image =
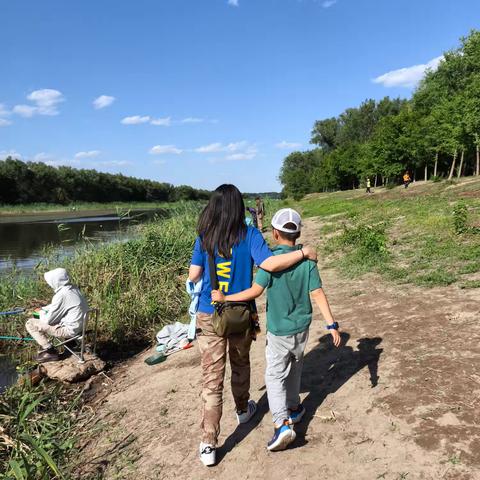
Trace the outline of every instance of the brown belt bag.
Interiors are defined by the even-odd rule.
[[[214,305],[214,311],[212,320],[213,328],[216,334],[221,337],[227,337],[236,334],[244,334],[251,330],[252,326],[252,313],[253,311],[252,302],[233,302],[227,301],[222,303],[218,303]],[[212,257],[208,255],[210,274],[210,279],[212,290],[218,290],[218,280],[215,263]]]

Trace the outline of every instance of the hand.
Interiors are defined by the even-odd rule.
[[[334,346],[338,348],[339,347],[341,342],[341,338],[340,334],[338,330],[330,330],[331,336],[332,334],[332,339]]]
[[[225,302],[225,296],[221,291],[217,290],[212,290],[211,295],[212,301],[221,303]]]
[[[316,249],[310,246],[306,246],[302,248],[303,253],[305,257],[306,258],[316,262],[317,260],[317,254]]]

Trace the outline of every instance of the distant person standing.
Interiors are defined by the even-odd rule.
[[[371,183],[370,178],[367,177],[366,182],[366,193],[370,194],[372,193],[371,190]]]
[[[255,201],[256,203],[256,211],[258,228],[262,233],[263,231],[263,220],[265,213],[265,209],[263,201],[260,197],[256,197]]]
[[[403,176],[404,188],[408,188],[408,187],[411,182],[411,178],[408,172],[409,171],[406,171]]]

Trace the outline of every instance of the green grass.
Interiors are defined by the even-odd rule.
[[[65,462],[75,443],[75,439],[72,435],[72,429],[79,413],[79,398],[75,392],[66,393],[61,386],[51,387],[43,384],[34,388],[27,384],[22,387],[10,388],[4,395],[0,396],[0,463],[3,467],[0,472],[0,479],[35,480],[70,478],[68,474],[61,466]]]
[[[320,228],[319,237],[328,265],[336,267],[346,276],[358,276],[370,272],[375,272],[394,282],[407,283],[428,287],[456,284],[465,288],[476,288],[478,282],[467,277],[480,271],[480,237],[477,223],[480,219],[480,180],[470,178],[454,184],[446,182],[422,182],[406,191],[401,186],[390,190],[378,189],[374,195],[368,196],[361,191],[353,191],[311,195],[297,204],[305,217],[320,216],[325,222]]]

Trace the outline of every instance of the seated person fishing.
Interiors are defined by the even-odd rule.
[[[58,268],[47,272],[44,275],[45,280],[55,293],[50,304],[40,310],[40,318],[30,318],[26,323],[26,329],[39,345],[42,349],[36,359],[39,362],[55,361],[59,359],[58,353],[47,336],[63,339],[67,339],[79,334],[82,330],[88,314],[88,305],[86,300],[77,287],[71,283],[67,271],[63,268]]]

